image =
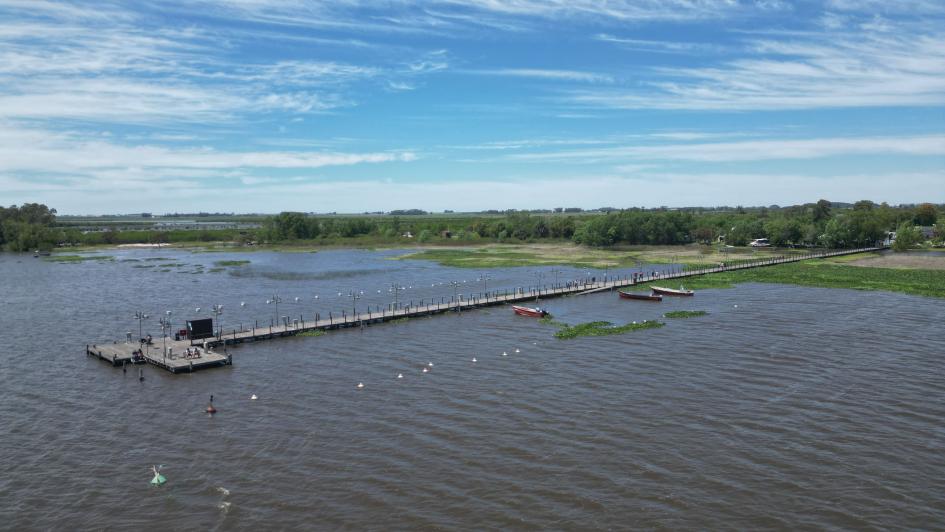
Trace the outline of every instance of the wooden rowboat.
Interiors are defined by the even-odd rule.
[[[693,296],[695,292],[691,290],[679,289],[679,290],[660,287],[655,286],[651,286],[651,289],[654,294],[658,294],[676,296]]]
[[[618,291],[619,297],[621,298],[638,300],[649,301],[655,301],[657,302],[662,301],[662,296],[658,294],[653,294],[631,293],[620,291]]]
[[[534,308],[518,306],[513,305],[512,308],[515,313],[519,315],[533,317],[538,317],[540,318],[545,316],[549,313],[542,309],[538,308]]]

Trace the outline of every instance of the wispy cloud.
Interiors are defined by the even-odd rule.
[[[637,39],[620,37],[604,33],[593,36],[595,40],[621,45],[625,49],[644,51],[649,52],[683,54],[690,54],[703,52],[708,53],[716,53],[724,51],[725,48],[716,44],[693,42],[672,41]]]
[[[246,171],[289,169],[310,169],[367,164],[409,162],[418,159],[416,154],[406,150],[377,152],[303,151],[231,151],[208,148],[167,147],[143,144],[133,145],[118,144],[105,138],[95,138],[69,133],[56,133],[33,128],[9,126],[0,128],[0,173],[11,174],[18,173],[39,176],[68,176],[71,186],[81,187],[105,181],[117,186],[122,179],[134,178],[139,181],[158,182],[169,177],[224,177],[230,175],[245,175]]]
[[[728,142],[676,144],[653,146],[623,146],[584,150],[573,150],[509,155],[509,159],[528,160],[596,160],[619,159],[679,161],[727,162],[802,159],[810,159],[841,155],[896,154],[916,156],[945,156],[945,135],[929,135],[927,136],[846,138],[822,138],[798,140],[763,140]]]
[[[483,75],[517,77],[579,82],[598,83],[608,83],[613,81],[613,77],[609,75],[591,72],[568,70],[525,68],[506,68],[502,69],[490,69],[468,70],[460,71],[464,73]]]
[[[908,25],[893,31],[863,30],[787,35],[780,39],[751,39],[746,49],[748,56],[705,67],[655,68],[639,87],[572,91],[567,100],[592,106],[632,109],[644,108],[712,110],[777,110],[834,107],[923,106],[945,104],[945,35],[942,31],[918,32]]]

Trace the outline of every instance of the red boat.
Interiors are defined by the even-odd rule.
[[[662,301],[662,296],[657,294],[627,293],[629,292],[618,291],[619,296],[622,298],[638,300],[651,301]]]
[[[693,296],[695,291],[682,289],[678,290],[660,287],[655,286],[651,286],[651,289],[654,294],[658,294],[676,296]]]
[[[533,317],[538,317],[540,318],[545,316],[549,313],[543,309],[537,308],[533,308],[518,306],[513,305],[512,308],[515,313],[519,315]]]

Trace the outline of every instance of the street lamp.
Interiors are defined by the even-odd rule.
[[[542,279],[543,279],[545,275],[543,272],[537,271],[539,272],[536,272],[537,283],[536,290],[536,302],[539,298],[540,292]]]
[[[143,337],[142,328],[142,320],[148,319],[148,315],[140,311],[136,311],[133,318],[139,321],[139,341]]]
[[[277,320],[279,316],[278,306],[278,303],[282,301],[281,297],[275,294],[274,294],[265,302],[268,304],[274,304],[275,306],[275,314]]]
[[[356,316],[356,301],[362,297],[363,292],[359,293],[354,291],[350,291],[348,295],[348,296],[352,298],[352,302],[353,312],[352,316]]]
[[[403,286],[399,286],[393,282],[388,292],[393,292],[394,296],[394,308],[395,312],[399,307],[398,296],[399,291],[407,289]]]
[[[491,278],[483,274],[482,273],[478,279],[479,280],[483,282],[484,292],[486,293],[488,292],[487,288],[487,284],[488,280],[491,280]]]
[[[461,283],[458,281],[450,281],[449,284],[453,286],[454,290],[454,302],[456,302],[457,306],[457,310],[461,311],[461,307],[459,305],[459,301],[457,296],[458,292],[458,287]]]
[[[551,271],[554,275],[554,283],[553,288],[558,288],[558,274],[563,272],[559,269],[555,269]]]
[[[166,340],[168,331],[171,330],[170,315],[173,313],[169,310],[165,312],[165,317],[160,318],[159,322],[161,326],[162,330],[162,341],[164,356],[166,357],[167,353]]]
[[[217,317],[219,322],[219,337],[222,338],[222,329],[223,331],[222,322],[222,318],[220,318],[223,312],[223,305],[216,304],[211,307],[211,313]]]

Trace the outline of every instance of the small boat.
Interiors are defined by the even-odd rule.
[[[631,293],[620,291],[618,291],[619,297],[621,298],[638,300],[649,301],[662,301],[662,295],[656,294]]]
[[[681,287],[679,290],[655,286],[651,286],[651,289],[654,294],[658,294],[676,296],[694,296],[694,291],[690,290],[686,290]]]
[[[513,305],[512,308],[515,313],[519,315],[533,317],[542,317],[547,316],[548,312],[540,308],[534,308],[518,306]]]

